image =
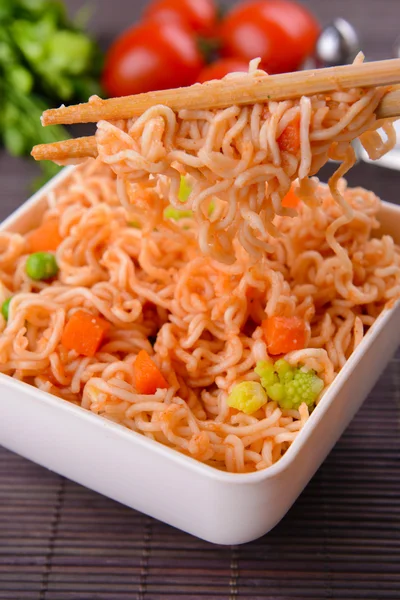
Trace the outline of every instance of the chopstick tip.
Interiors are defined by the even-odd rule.
[[[57,118],[59,111],[63,112],[61,111],[66,108],[65,104],[61,104],[58,108],[54,109],[48,109],[43,112],[40,118],[42,126],[47,126],[55,124],[58,124],[61,120]]]
[[[40,160],[41,148],[44,145],[35,145],[32,149],[30,154],[34,159],[35,161]]]

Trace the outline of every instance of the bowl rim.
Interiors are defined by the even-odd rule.
[[[343,386],[349,374],[358,366],[367,350],[390,321],[394,312],[400,310],[400,298],[389,307],[385,307],[332,382],[325,391],[318,405],[285,453],[276,463],[262,470],[249,473],[231,473],[200,461],[173,448],[151,439],[122,425],[109,420],[86,409],[37,388],[25,382],[19,381],[4,373],[0,373],[0,387],[12,387],[18,392],[35,397],[39,401],[61,412],[65,412],[85,420],[92,426],[102,429],[133,444],[138,444],[171,460],[185,469],[189,469],[207,478],[230,484],[239,485],[251,483],[255,484],[278,475],[287,469],[304,446]],[[17,231],[14,225],[20,217],[34,209],[49,191],[64,181],[77,166],[71,165],[66,167],[0,223],[0,233],[9,230]],[[381,205],[384,210],[397,212],[400,223],[400,205],[381,201]]]

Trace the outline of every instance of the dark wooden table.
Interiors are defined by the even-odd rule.
[[[128,509],[58,476],[5,450],[0,448],[0,600],[71,600],[194,599],[201,598],[231,600],[236,597],[255,600],[283,598],[394,599],[400,597],[400,360],[399,354],[391,363],[350,427],[285,519],[270,534],[255,542],[238,548],[215,547]],[[392,45],[399,32],[400,0],[308,0],[303,3],[313,8],[324,25],[337,15],[350,19],[361,35],[366,56],[371,59],[390,57]],[[28,161],[13,159],[0,150],[0,214],[1,220],[27,198],[31,181],[38,173],[37,167]],[[97,0],[91,27],[105,47],[112,38],[137,17],[145,4],[144,0]],[[400,174],[360,163],[352,170],[350,184],[367,186],[389,201],[399,202]],[[67,0],[71,13],[84,3],[79,0]]]

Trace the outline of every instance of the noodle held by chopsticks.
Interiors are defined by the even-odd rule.
[[[116,173],[125,207],[137,208],[137,199],[147,194],[150,204],[154,189],[174,207],[191,209],[197,222],[199,245],[203,253],[230,265],[236,260],[232,241],[236,238],[255,261],[272,249],[267,237],[275,234],[273,219],[276,214],[291,214],[289,209],[282,208],[282,200],[290,188],[292,181],[299,178],[299,194],[307,201],[308,178],[316,173],[330,159],[345,160],[341,175],[356,162],[350,144],[358,136],[368,148],[368,139],[378,125],[374,111],[385,92],[384,88],[367,90],[356,88],[348,91],[332,93],[328,98],[324,95],[242,107],[234,106],[225,109],[196,111],[182,110],[177,114],[166,106],[156,106],[148,109],[140,118],[112,123],[104,121],[98,123],[96,137],[100,159]],[[193,184],[193,190],[183,207],[178,197],[181,173],[189,175]],[[383,153],[396,142],[392,124],[387,124],[388,142],[380,148]],[[163,204],[158,203],[158,218],[162,219]],[[251,66],[253,75],[259,74],[255,61]],[[341,202],[339,193],[333,189],[334,198]],[[216,205],[218,210],[210,211],[210,205]],[[345,210],[347,220],[352,214]]]

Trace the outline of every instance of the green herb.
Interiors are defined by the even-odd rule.
[[[57,275],[59,269],[54,255],[47,252],[38,252],[30,255],[27,260],[26,265],[26,274],[32,279],[38,281],[51,279]]]
[[[29,155],[33,145],[52,142],[69,137],[67,132],[61,125],[43,128],[40,121],[41,112],[50,106],[56,106],[64,102],[77,102],[85,100],[94,93],[101,93],[98,81],[101,70],[102,56],[96,43],[82,30],[82,26],[72,22],[67,17],[64,4],[57,0],[0,0],[0,141],[11,154],[18,156]],[[48,179],[60,169],[51,163],[42,163],[43,179]]]

